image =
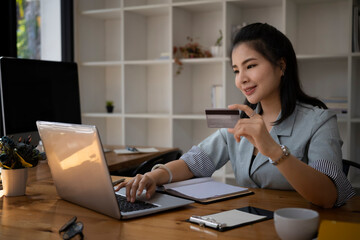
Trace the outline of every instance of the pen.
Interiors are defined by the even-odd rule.
[[[200,226],[199,227],[192,225],[190,225],[190,229],[193,230],[200,232],[205,233],[211,236],[215,236],[216,238],[217,234],[211,231],[207,230],[204,228]]]
[[[197,223],[201,226],[206,226],[217,229],[221,229],[227,226],[225,225],[227,224],[219,223],[215,220],[214,219],[200,216],[196,216],[194,215],[189,218],[190,222]]]
[[[135,147],[128,146],[125,148],[129,151],[134,152],[138,152],[138,149]]]

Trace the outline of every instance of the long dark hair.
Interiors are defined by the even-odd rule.
[[[297,101],[303,103],[319,107],[327,110],[327,106],[317,98],[309,96],[303,92],[300,83],[296,55],[290,40],[285,35],[275,28],[265,23],[253,23],[242,28],[236,35],[233,41],[231,52],[241,43],[245,43],[253,49],[261,54],[276,67],[278,64],[279,60],[283,59],[286,64],[284,75],[281,79],[280,86],[281,116],[274,124],[279,124],[292,114],[295,109]],[[257,104],[252,104],[246,99],[244,103],[254,109],[256,108]],[[243,111],[241,117],[247,117]]]

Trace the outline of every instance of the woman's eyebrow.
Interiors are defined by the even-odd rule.
[[[244,65],[250,61],[255,60],[257,59],[255,58],[249,58],[245,60],[242,62],[242,65]]]
[[[244,65],[248,63],[249,61],[256,60],[256,58],[252,57],[250,58],[249,58],[245,60],[240,64],[243,65]],[[232,68],[236,68],[239,66],[235,65],[232,65]]]

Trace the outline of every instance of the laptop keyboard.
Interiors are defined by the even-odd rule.
[[[128,201],[126,197],[121,195],[115,194],[119,204],[121,212],[129,212],[134,211],[141,210],[158,207],[158,206],[153,204],[138,200],[136,200],[133,203]]]

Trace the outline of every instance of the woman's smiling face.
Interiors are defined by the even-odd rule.
[[[280,99],[280,86],[281,76],[283,75],[283,71],[280,66],[284,69],[284,62],[282,61],[277,65],[275,66],[261,54],[250,47],[249,43],[242,43],[235,47],[232,53],[232,67],[235,74],[235,85],[246,97],[249,102],[253,104],[264,101],[271,101]]]

